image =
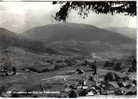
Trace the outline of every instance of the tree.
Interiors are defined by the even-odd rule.
[[[137,69],[136,64],[136,59],[133,55],[130,60],[131,62],[131,66],[128,71],[131,72],[136,72]]]
[[[123,68],[121,68],[121,64],[122,63],[118,62],[114,64],[113,69],[117,71],[119,71]]]
[[[10,58],[8,53],[10,52],[8,50],[4,50],[3,52],[2,50],[2,60],[3,64],[1,66],[2,71],[7,71],[10,67],[11,69],[11,64],[12,66]]]
[[[120,78],[117,74],[112,72],[108,72],[104,77],[104,80],[107,81],[116,81]]]
[[[125,15],[136,16],[136,1],[91,1],[93,2],[87,1],[61,1],[57,2],[59,1],[54,1],[53,4],[62,4],[61,8],[60,9],[56,14],[55,19],[58,21],[66,21],[66,20],[71,9],[78,10],[79,10],[78,14],[84,18],[88,16],[89,12],[92,11],[98,14],[110,14],[114,15],[116,13],[124,13]]]

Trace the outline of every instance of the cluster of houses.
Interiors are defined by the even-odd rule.
[[[132,73],[136,73],[136,61],[133,57],[132,64],[132,65],[127,71],[123,72],[126,73],[126,76],[121,76],[114,72],[109,72],[104,75],[103,74],[100,78],[97,72],[97,62],[95,61],[91,61],[87,60],[83,57],[76,57],[75,59],[71,57],[67,58],[64,58],[63,56],[63,58],[53,63],[52,59],[46,62],[50,64],[55,64],[60,67],[61,66],[65,63],[64,65],[71,66],[79,65],[88,66],[91,68],[91,75],[84,79],[75,79],[77,80],[73,83],[67,83],[71,80],[67,79],[65,85],[64,90],[61,91],[59,97],[70,97],[70,98],[87,96],[102,95],[136,95],[137,91],[137,83],[136,79],[132,79],[134,78],[128,76]],[[10,62],[6,61],[7,57],[2,59],[1,58],[2,62],[0,62],[0,77],[4,76],[15,75],[16,73],[16,68],[12,66],[11,66]],[[82,75],[86,73],[87,72],[81,69],[76,69],[76,73],[79,75]],[[36,68],[37,72],[39,68]],[[42,70],[39,70],[40,74]],[[26,69],[29,71],[31,71],[27,69],[29,68]],[[107,62],[106,63],[108,66]],[[43,69],[42,67],[41,69]],[[75,80],[74,78],[73,80]],[[80,64],[77,64],[78,63]]]
[[[134,79],[130,79],[127,77],[120,77],[115,75],[117,74],[110,72],[106,74],[104,79],[101,81],[96,81],[94,78],[94,76],[90,76],[88,79],[84,80],[80,80],[76,83],[78,84],[71,84],[65,87],[65,90],[66,96],[63,97],[72,97],[70,98],[78,97],[89,96],[100,95],[136,95],[137,91],[137,87],[136,80]]]

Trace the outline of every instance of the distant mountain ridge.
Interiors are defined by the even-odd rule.
[[[115,32],[109,31],[104,29],[98,28],[94,26],[84,24],[66,23],[62,23],[58,24],[51,24],[39,27],[33,28],[27,31],[23,34],[26,38],[43,42],[48,48],[52,48],[53,49],[57,52],[63,54],[78,54],[89,55],[92,53],[105,53],[111,52],[115,53],[113,55],[118,54],[116,53],[125,54],[123,53],[128,54],[129,52],[136,51],[136,41],[130,38]]]
[[[82,24],[68,23],[63,23],[61,24],[52,24],[44,26],[33,28],[25,32],[24,34],[27,38],[32,39],[38,40],[41,41],[39,40],[46,42],[64,41],[70,40],[83,41],[92,41],[99,40],[105,42],[117,43],[117,44],[121,43],[125,43],[134,42],[134,40],[132,40],[129,38],[123,36],[123,35],[113,32],[109,31],[99,28],[98,28],[94,26]]]
[[[9,47],[17,47],[26,49],[32,51],[39,52],[43,51],[41,52],[45,51],[45,48],[42,43],[34,40],[30,40],[23,37],[24,36],[19,35],[16,33],[15,33],[3,28],[0,28],[0,49],[5,49]]]
[[[36,53],[40,52],[41,53],[57,54],[68,55],[92,55],[92,54],[104,56],[104,54],[106,54],[105,56],[109,56],[112,54],[112,56],[119,56],[125,54],[135,53],[136,51],[136,41],[132,39],[122,35],[121,34],[109,31],[89,25],[81,24],[68,23],[64,24],[52,24],[40,27],[37,27],[27,31],[27,32],[21,35],[10,31],[6,29],[2,28],[0,28],[0,48],[15,47],[22,48],[29,51]]]
[[[1,47],[5,47],[11,45],[13,45],[18,37],[16,34],[16,33],[10,31],[4,28],[0,28],[0,45]]]

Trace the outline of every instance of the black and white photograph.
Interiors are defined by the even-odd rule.
[[[39,98],[43,97],[48,98],[81,98],[86,97],[91,98],[97,96],[108,97],[106,96],[115,97],[137,97],[137,51],[136,47],[137,43],[137,24],[136,20],[137,14],[137,0],[123,0],[125,1],[116,0],[110,1],[106,0],[101,1],[97,0],[85,1],[66,1],[26,0],[0,0],[0,97],[13,98],[11,97]]]

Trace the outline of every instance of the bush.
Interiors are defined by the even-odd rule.
[[[104,76],[104,80],[107,81],[117,81],[120,77],[115,73],[109,72]]]

